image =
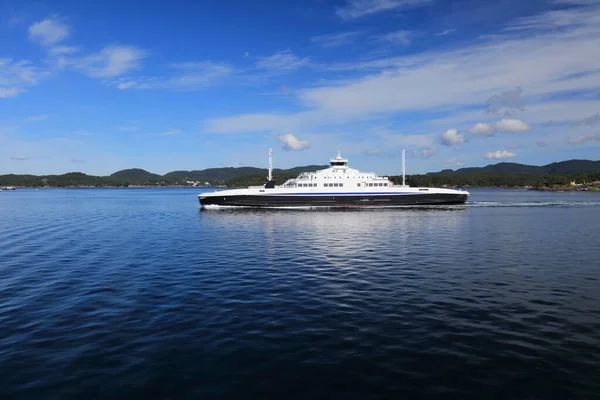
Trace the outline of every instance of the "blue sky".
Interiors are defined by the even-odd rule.
[[[539,165],[573,158],[600,159],[600,2],[595,0],[456,0],[309,0],[287,1],[107,1],[103,2],[0,0],[0,173],[44,174],[77,171],[101,175],[136,166],[156,173],[224,166],[266,166],[268,147],[273,147],[276,168],[325,163],[338,149],[349,158],[352,167],[384,174],[399,173],[401,148],[408,150],[408,172],[416,173],[510,161]]]

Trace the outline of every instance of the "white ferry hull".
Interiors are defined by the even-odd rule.
[[[396,193],[392,192],[372,193],[345,193],[267,194],[252,194],[234,193],[239,191],[234,190],[230,191],[224,191],[199,196],[200,206],[213,206],[264,207],[272,208],[281,207],[384,207],[426,205],[441,205],[464,204],[468,197],[468,192],[452,191],[446,193],[421,193],[417,192],[411,193]]]

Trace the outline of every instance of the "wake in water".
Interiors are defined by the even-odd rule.
[[[584,201],[580,202],[574,201],[541,201],[519,202],[509,202],[511,201],[503,202],[479,201],[466,202],[468,207],[564,207],[568,208],[577,207],[600,207],[600,201]]]

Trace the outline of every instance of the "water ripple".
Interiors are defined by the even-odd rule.
[[[195,191],[185,189],[111,190],[20,190],[0,199],[0,398],[317,398],[332,397],[357,398],[594,398],[600,396],[600,287],[597,241],[600,230],[599,200],[590,193],[553,194],[518,191],[472,191],[472,202],[466,206],[411,208],[388,210],[252,210],[242,209],[198,210]]]

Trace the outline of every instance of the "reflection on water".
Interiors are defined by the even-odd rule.
[[[0,398],[331,398],[430,398],[434,397],[469,398],[596,398],[600,392],[600,286],[597,239],[600,233],[600,198],[586,194],[554,194],[519,191],[472,191],[472,203],[462,206],[431,207],[373,210],[273,210],[231,209],[199,211],[195,189],[104,190],[62,190],[18,191],[0,200]]]

